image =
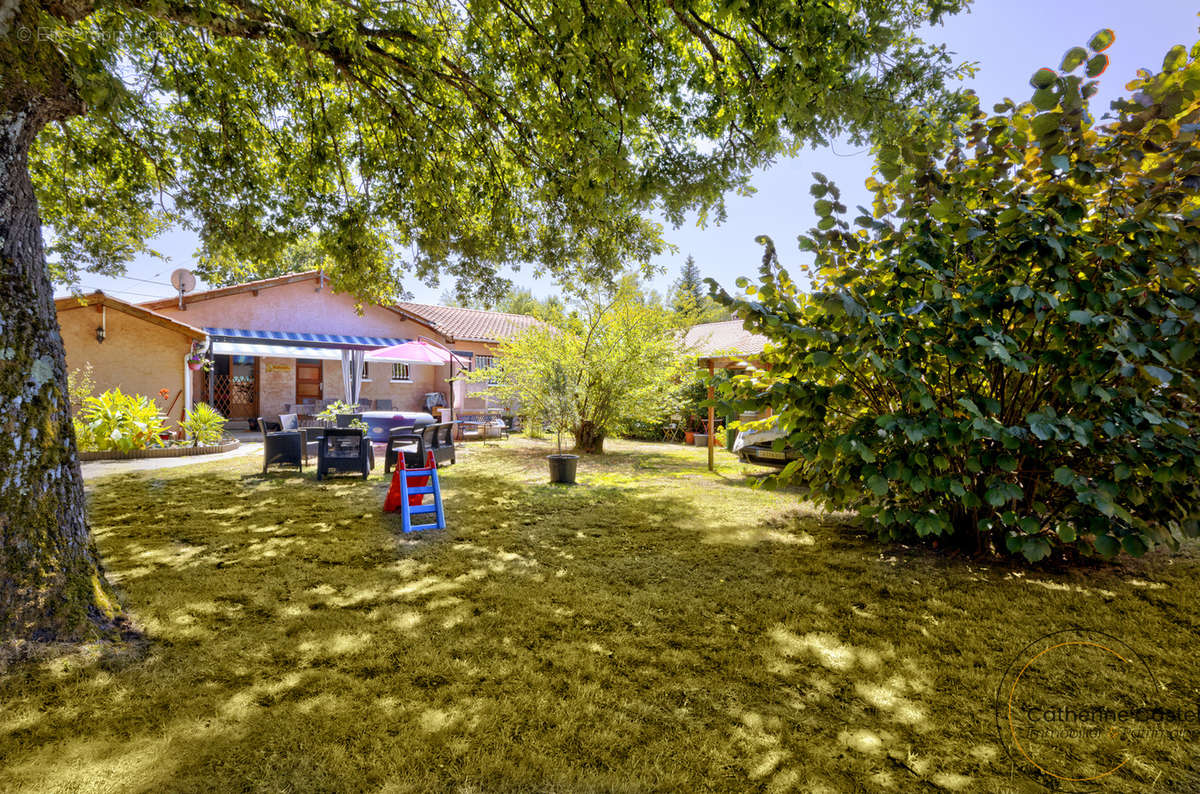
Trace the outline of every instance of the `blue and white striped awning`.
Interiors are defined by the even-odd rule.
[[[341,350],[346,349],[360,349],[367,350],[402,344],[412,340],[405,338],[400,338],[292,332],[208,327],[204,329],[214,343],[223,343],[267,345],[274,347],[321,348]]]
[[[208,327],[204,329],[211,339],[213,354],[337,360],[341,358],[342,350],[349,349],[369,350],[406,343],[411,340],[403,338],[326,334]]]

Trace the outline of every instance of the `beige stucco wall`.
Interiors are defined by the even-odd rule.
[[[88,362],[92,365],[97,394],[112,388],[120,388],[123,392],[141,394],[152,399],[165,411],[174,399],[171,418],[177,421],[183,416],[184,396],[180,393],[184,388],[185,373],[191,375],[183,360],[192,347],[190,338],[178,331],[162,327],[112,308],[103,309],[98,306],[72,306],[58,311],[58,317],[65,347],[68,372],[83,368]],[[106,331],[105,341],[101,343],[96,340],[96,329],[101,324],[102,316]],[[164,388],[171,390],[167,402],[160,400],[159,391]]]
[[[369,367],[370,381],[363,381],[361,397],[374,401],[382,398],[391,399],[393,410],[413,411],[422,410],[425,392],[439,391],[448,396],[445,367],[410,366],[411,382],[391,382],[391,365],[386,363],[372,363]],[[295,401],[295,359],[263,356],[260,363],[259,413],[265,418],[274,419]],[[342,366],[340,360],[324,360],[322,371],[324,400],[344,400],[344,390],[342,384]],[[198,400],[206,399],[198,382],[196,396]]]
[[[374,401],[381,398],[391,399],[393,410],[412,411],[423,410],[424,393],[438,391],[448,398],[449,394],[446,382],[447,367],[419,366],[409,366],[411,382],[391,382],[391,365],[383,362],[369,363],[368,371],[371,377],[369,381],[363,381],[361,397]],[[342,366],[340,361],[326,360],[323,372],[325,399],[344,399],[345,394],[342,383]]]
[[[412,338],[423,335],[442,340],[428,327],[404,318],[394,311],[373,305],[363,305],[361,315],[357,313],[354,299],[347,295],[332,292],[328,286],[318,289],[318,281],[313,279],[262,289],[256,295],[250,291],[186,303],[183,311],[175,304],[154,309],[159,313],[196,327],[223,327],[245,329]]]

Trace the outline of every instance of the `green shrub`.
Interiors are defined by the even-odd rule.
[[[186,435],[187,439],[191,441],[193,446],[219,444],[224,436],[224,429],[227,422],[226,418],[208,404],[202,402],[197,404],[180,424]]]
[[[93,365],[87,361],[82,368],[77,368],[68,374],[68,392],[72,415],[77,416],[82,412],[84,401],[94,394],[95,386]]]
[[[156,404],[144,395],[126,395],[118,389],[112,389],[96,397],[85,397],[80,415],[74,420],[77,442],[81,450],[111,450],[126,452],[162,445],[160,435],[166,430]]]
[[[833,508],[857,508],[886,538],[944,538],[969,547],[1012,552],[1036,562],[1058,548],[1110,556],[1123,549],[1132,555],[1196,534],[1200,506],[1200,441],[1197,385],[1200,342],[1200,49],[1173,48],[1159,74],[1144,73],[1130,86],[1136,101],[1116,101],[1114,124],[1095,128],[1086,103],[1096,86],[1072,71],[1096,77],[1108,60],[1102,53],[1070,51],[1062,73],[1038,71],[1032,103],[997,105],[993,117],[974,109],[947,134],[916,122],[911,138],[879,149],[873,211],[863,208],[851,229],[836,188],[820,175],[812,189],[820,222],[800,246],[816,255],[813,293],[806,295],[777,261],[769,241],[759,286],[747,285],[747,299],[721,298],[771,341],[765,368],[735,379],[727,394],[742,408],[773,407],[787,444],[804,454],[780,474],[807,482],[815,499]],[[1099,34],[1092,43],[1102,49],[1110,38]]]
[[[665,434],[666,421],[647,421],[634,417],[620,419],[616,433],[622,438],[649,441],[662,441]]]

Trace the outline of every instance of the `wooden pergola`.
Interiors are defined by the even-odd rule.
[[[708,408],[707,425],[708,471],[713,471],[715,464],[715,408],[712,403],[715,398],[715,373],[718,368],[729,370],[734,369],[745,369],[754,365],[752,355],[748,356],[735,353],[707,355],[698,357],[698,364],[702,367],[706,367],[709,373],[708,394],[709,404]]]

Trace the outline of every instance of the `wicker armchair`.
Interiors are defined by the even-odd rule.
[[[258,417],[257,421],[263,437],[264,451],[263,474],[267,473],[268,466],[275,464],[295,465],[303,472],[304,445],[300,431],[284,431],[270,432],[266,430],[267,424],[262,417]]]

